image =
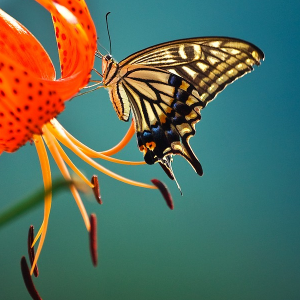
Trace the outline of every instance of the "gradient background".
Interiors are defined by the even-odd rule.
[[[156,176],[168,184],[175,202],[175,210],[171,212],[158,192],[125,185],[95,171],[72,155],[75,163],[90,177],[96,172],[99,176],[104,204],[99,207],[91,195],[82,195],[88,213],[97,212],[100,266],[93,268],[89,253],[88,236],[79,212],[68,190],[55,197],[46,240],[39,262],[40,276],[34,282],[43,299],[132,299],[275,300],[300,300],[300,182],[299,95],[300,1],[202,1],[190,0],[140,1],[136,0],[118,1],[101,1],[87,0],[98,31],[100,43],[108,48],[105,20],[105,12],[112,11],[109,19],[113,56],[119,61],[136,51],[158,43],[181,38],[212,35],[229,36],[245,39],[259,46],[266,53],[266,59],[259,68],[228,87],[204,111],[191,145],[202,163],[205,174],[201,179],[181,157],[175,157],[174,169],[184,194],[183,198],[158,166],[125,167],[102,163],[122,175],[147,182]],[[127,130],[128,124],[118,121],[106,91],[102,90],[75,99],[67,104],[66,110],[58,118],[62,125],[84,143],[98,150],[105,150],[116,144]],[[34,224],[37,229],[42,221],[42,206],[0,230],[0,299],[30,299],[22,280],[19,263],[22,255],[27,255],[27,232],[30,224]],[[41,172],[35,148],[29,144],[13,154],[3,154],[0,158],[0,210],[42,186]],[[0,0],[0,7],[29,28],[42,43],[58,66],[56,48],[50,14],[32,0]],[[142,160],[134,139],[117,157],[125,159]],[[61,175],[51,159],[53,178]],[[97,61],[96,69],[101,70],[101,62]]]

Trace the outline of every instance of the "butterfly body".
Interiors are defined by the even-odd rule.
[[[201,120],[200,110],[230,83],[252,70],[254,64],[259,65],[264,56],[262,51],[252,44],[238,39],[218,37],[206,37],[181,40],[165,43],[150,47],[131,55],[118,64],[114,61],[110,55],[103,57],[102,69],[103,73],[103,85],[109,89],[110,99],[119,118],[124,121],[128,121],[132,109],[134,119],[138,146],[143,153],[145,161],[149,164],[159,162],[170,177],[174,178],[171,166],[171,155],[176,154],[183,156],[200,176],[203,172],[200,163],[189,145],[189,140],[195,133],[195,124]]]

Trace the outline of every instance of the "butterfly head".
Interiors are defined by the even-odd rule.
[[[107,86],[114,77],[118,69],[118,65],[114,60],[110,54],[108,54],[102,57],[102,65],[103,83]]]

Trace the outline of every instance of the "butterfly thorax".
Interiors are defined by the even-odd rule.
[[[111,55],[107,55],[102,58],[102,69],[103,79],[103,83],[105,87],[109,87],[109,85],[113,84],[118,78],[117,74],[119,69],[118,63],[114,61],[114,60]]]

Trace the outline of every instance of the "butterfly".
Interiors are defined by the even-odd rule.
[[[135,53],[118,63],[114,61],[111,55],[102,56],[102,84],[108,89],[110,98],[114,108],[119,118],[124,121],[128,121],[132,110],[139,150],[143,152],[145,163],[150,164],[159,163],[170,178],[175,179],[171,165],[173,155],[182,155],[200,176],[203,174],[202,166],[191,148],[189,141],[191,137],[195,135],[195,124],[201,120],[200,111],[221,91],[229,84],[252,70],[254,65],[260,65],[260,60],[264,60],[264,53],[256,46],[248,42],[239,39],[226,37],[201,37],[197,38],[182,39],[156,45]]]

